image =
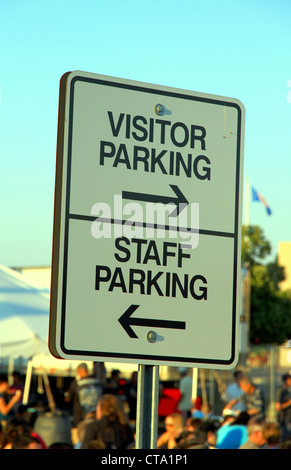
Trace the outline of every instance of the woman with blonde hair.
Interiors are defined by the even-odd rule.
[[[165,417],[165,432],[158,438],[157,443],[157,448],[166,449],[174,449],[177,444],[176,440],[181,434],[183,430],[183,421],[182,417],[180,413],[176,412]]]
[[[133,432],[128,424],[120,403],[118,399],[115,395],[105,394],[98,401],[96,411],[96,420],[87,425],[82,446],[81,449],[87,449],[90,442],[97,439],[103,441],[107,449],[124,449],[134,442],[134,437]]]

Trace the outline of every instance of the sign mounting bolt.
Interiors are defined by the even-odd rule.
[[[164,109],[165,109],[163,105],[161,104],[156,104],[154,109],[156,114],[158,115],[162,115],[164,113]]]
[[[146,337],[147,341],[151,343],[154,343],[155,342],[157,338],[157,334],[153,331],[151,330],[147,332]]]

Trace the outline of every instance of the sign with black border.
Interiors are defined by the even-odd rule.
[[[54,356],[67,359],[106,361],[225,369],[234,367],[238,354],[238,335],[240,304],[240,257],[244,123],[244,108],[239,100],[83,72],[68,72],[61,78],[60,89],[55,199],[49,348]]]

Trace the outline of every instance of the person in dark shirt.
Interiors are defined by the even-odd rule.
[[[284,374],[282,378],[282,386],[277,390],[275,407],[278,414],[278,420],[282,428],[283,438],[284,440],[291,437],[291,389],[290,391],[291,385],[291,374]]]
[[[224,410],[228,409],[232,409],[234,405],[241,401],[245,404],[246,411],[250,417],[254,417],[261,420],[265,418],[265,401],[264,396],[261,390],[251,382],[251,380],[246,376],[242,376],[239,380],[239,385],[243,392],[244,392],[242,396],[238,398],[232,400],[225,406]]]
[[[68,390],[65,395],[65,401],[71,401],[73,406],[73,428],[77,427],[79,423],[83,420],[88,413],[95,412],[98,400],[102,393],[102,386],[96,377],[89,374],[86,363],[80,363],[77,368],[77,377],[72,381]]]
[[[105,443],[106,449],[125,449],[134,442],[134,437],[133,432],[128,424],[120,404],[117,396],[110,394],[104,394],[98,402],[96,410],[96,419],[93,423],[88,424],[85,431],[84,439],[81,449],[89,449],[91,441],[99,440]]]

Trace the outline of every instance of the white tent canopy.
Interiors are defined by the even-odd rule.
[[[8,356],[11,358],[15,358],[19,357],[28,358],[41,354],[49,354],[48,346],[49,309],[50,297],[48,291],[39,289],[26,282],[24,276],[9,268],[0,265],[0,354],[2,358]]]
[[[36,373],[43,373],[43,370],[52,375],[75,375],[77,365],[81,361],[56,359],[50,353],[48,347],[49,316],[50,300],[50,293],[48,289],[40,289],[30,284],[23,275],[12,269],[0,265],[0,360],[6,358],[13,360],[20,358],[28,360]],[[127,365],[129,370],[135,369],[135,365],[125,364],[123,367],[124,372],[127,373]],[[120,364],[112,363],[110,368],[120,368]],[[88,366],[91,370],[93,366],[93,361],[87,361]]]
[[[54,358],[50,353],[48,347],[50,293],[48,289],[40,289],[30,284],[23,275],[12,269],[0,265],[0,362],[5,358],[9,358],[9,361],[20,358],[26,360],[30,360],[34,370],[41,373],[44,369],[53,375],[74,375],[79,361],[73,360],[69,361]],[[88,361],[88,366],[93,365]]]

